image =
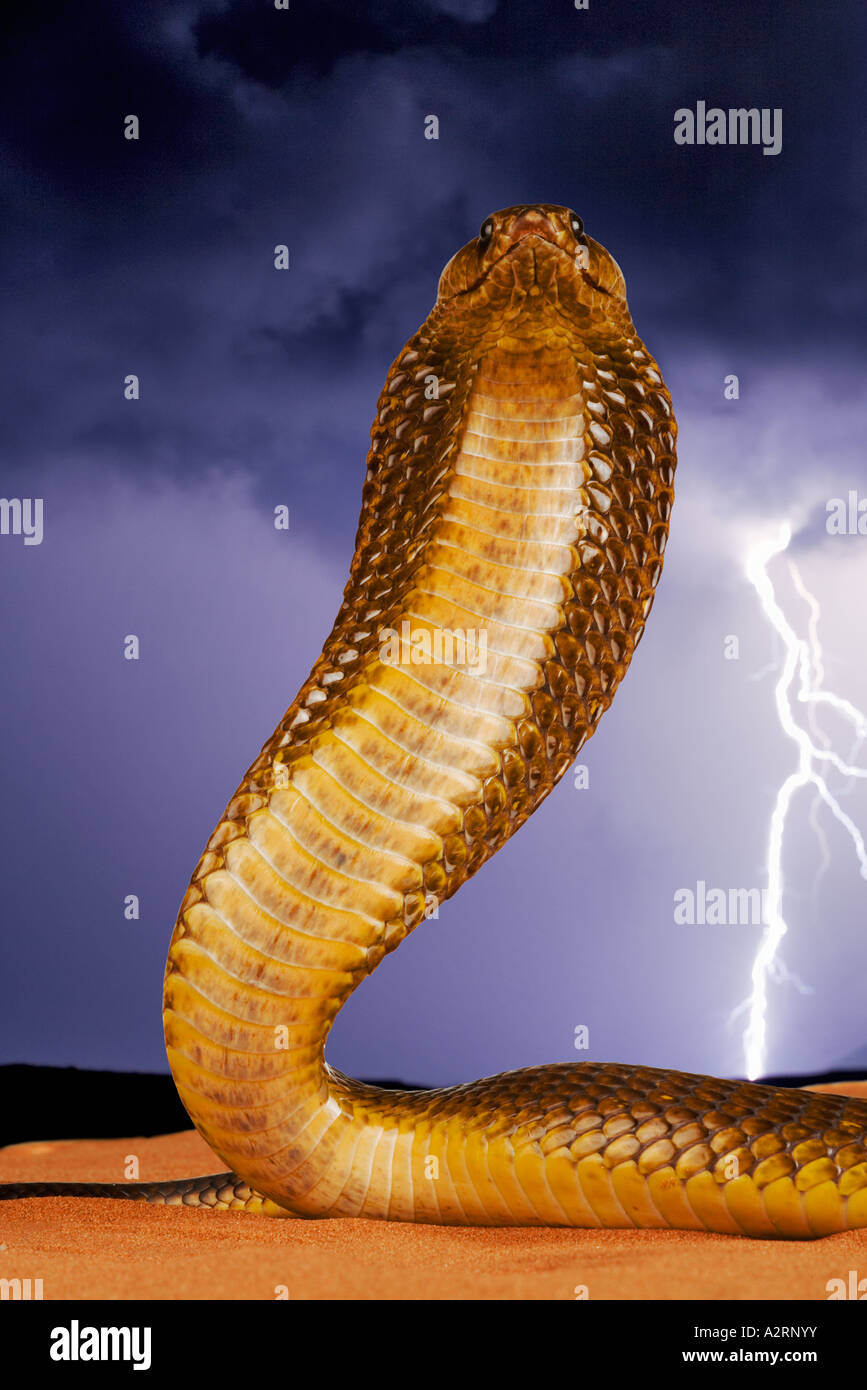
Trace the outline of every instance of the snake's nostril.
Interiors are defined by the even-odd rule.
[[[508,230],[508,237],[511,242],[515,242],[526,236],[534,234],[539,235],[548,240],[556,241],[558,233],[554,224],[550,217],[539,208],[525,207],[517,211]]]

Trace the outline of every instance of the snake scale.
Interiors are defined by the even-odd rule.
[[[867,1225],[867,1102],[627,1065],[587,1063],[535,1067],[441,1090],[397,1092],[362,1084],[328,1067],[323,1048],[334,1019],[351,993],[403,939],[504,844],[556,785],[609,706],[642,635],[661,571],[673,497],[676,427],[670,394],[630,318],[621,269],[568,208],[537,204],[501,210],[446,264],[433,310],[390,367],[374,419],[355,553],[340,612],[310,676],[232,798],[193,875],[172,937],[164,988],[165,1035],[171,1071],[191,1119],[232,1172],[180,1184],[8,1186],[2,1195],[75,1192],[310,1216],[355,1216],[413,1222],[695,1229],[761,1237],[811,1237]],[[388,632],[408,633],[425,660],[384,651]],[[469,633],[461,662],[449,656],[445,636]]]

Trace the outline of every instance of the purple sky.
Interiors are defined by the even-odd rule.
[[[335,614],[351,556],[371,415],[388,363],[430,309],[441,267],[492,209],[533,198],[572,205],[624,268],[637,327],[659,359],[680,421],[678,488],[665,574],[646,636],[623,688],[583,755],[591,787],[577,791],[570,775],[510,844],[386,962],[349,1002],[329,1043],[328,1060],[353,1074],[446,1083],[545,1061],[597,1058],[742,1074],[742,1024],[727,1017],[747,995],[758,926],[675,926],[672,895],[683,886],[762,887],[772,800],[797,759],[775,716],[771,664],[781,656],[741,567],[746,547],[788,517],[799,532],[790,552],[821,606],[826,686],[867,711],[866,537],[826,534],[826,500],[867,488],[864,454],[865,190],[857,82],[864,44],[861,20],[803,5],[711,5],[713,23],[686,4],[659,4],[639,22],[627,7],[541,17],[531,0],[376,5],[376,20],[352,19],[356,7],[321,2],[314,20],[271,14],[249,5],[154,4],[147,34],[109,1],[85,6],[93,20],[3,18],[15,33],[3,97],[9,191],[4,260],[13,269],[3,379],[3,495],[44,497],[44,543],[0,535],[4,752],[0,1060],[164,1070],[159,991],[169,934],[190,873],[226,800],[307,673]],[[866,1042],[867,887],[846,834],[824,815],[831,864],[815,886],[821,855],[802,792],[786,835],[786,967],[803,982],[770,988],[768,1071],[814,1071],[844,1060]],[[783,150],[675,147],[672,113],[696,102],[783,107]],[[791,621],[805,634],[806,612],[781,559],[772,570]],[[867,833],[864,783],[841,801]],[[845,757],[852,741],[832,715],[822,725]],[[125,113],[141,114],[142,140],[122,140]],[[141,401],[122,400],[125,373],[141,376]],[[291,271],[272,269],[275,243],[290,244]],[[141,921],[123,920],[124,894],[141,896]],[[440,142],[421,138],[426,113],[440,115]],[[122,660],[125,634],[140,636],[141,661]],[[273,531],[276,504],[291,507],[291,531]],[[576,1025],[590,1026],[590,1052],[573,1050]],[[723,379],[739,374],[740,400],[723,400]],[[740,660],[723,659],[726,636],[739,637]]]

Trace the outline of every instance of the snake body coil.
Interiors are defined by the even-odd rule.
[[[854,1100],[621,1065],[573,1064],[533,1068],[439,1091],[398,1093],[359,1084],[324,1063],[324,1044],[338,1010],[367,974],[519,828],[562,776],[610,703],[643,632],[661,569],[673,496],[676,427],[669,392],[631,321],[620,268],[567,209],[544,205],[501,211],[447,264],[432,313],[392,364],[377,406],[352,571],[337,619],[311,675],[228,805],[192,878],[172,940],[165,981],[164,1020],[169,1061],[180,1095],[199,1131],[238,1176],[201,1181],[175,1200],[420,1222],[677,1228],[805,1238],[867,1224],[867,1104]],[[460,662],[448,656],[454,634],[467,635]]]

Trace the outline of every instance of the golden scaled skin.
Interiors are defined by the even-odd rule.
[[[504,844],[560,779],[608,706],[641,638],[661,569],[673,496],[676,428],[667,387],[631,322],[620,269],[565,208],[544,205],[499,211],[444,269],[436,305],[389,369],[374,423],[355,554],[341,610],[311,675],[244,779],[206,847],[183,904],[168,955],[164,1007],[167,1052],[179,1092],[196,1126],[238,1177],[201,1182],[201,1201],[278,1208],[295,1213],[448,1223],[666,1227],[801,1238],[867,1224],[867,1103],[619,1065],[553,1065],[434,1092],[396,1093],[362,1085],[328,1068],[323,1053],[331,1023],[350,993],[416,925]],[[485,634],[486,666],[384,659],[382,634],[404,624],[431,640],[448,630]]]

